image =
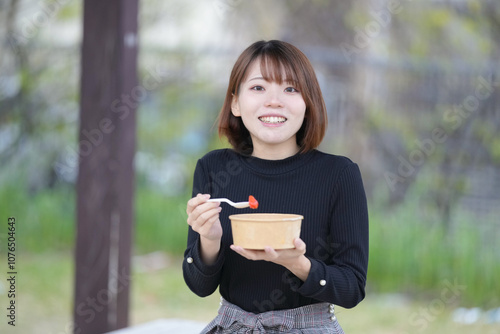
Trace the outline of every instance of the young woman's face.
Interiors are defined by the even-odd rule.
[[[296,134],[303,124],[306,107],[304,100],[300,92],[290,83],[285,82],[281,83],[266,81],[261,74],[259,58],[253,62],[248,70],[246,78],[240,85],[238,96],[233,96],[232,107],[233,116],[241,117],[244,124],[250,133],[254,147],[253,156],[270,159],[282,159],[298,153],[299,147],[296,142]]]

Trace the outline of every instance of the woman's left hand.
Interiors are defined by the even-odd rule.
[[[299,237],[293,240],[295,248],[291,249],[282,249],[276,250],[268,246],[266,246],[264,250],[255,250],[245,249],[239,246],[231,245],[230,248],[242,256],[250,260],[263,260],[275,263],[283,266],[289,270],[304,282],[306,280],[310,270],[311,264],[308,258],[304,255],[306,250],[306,245]]]

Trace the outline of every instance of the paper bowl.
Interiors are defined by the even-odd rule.
[[[294,214],[276,214],[256,213],[254,214],[242,214],[230,215],[229,218],[231,221],[233,240],[234,245],[249,249],[264,249],[266,245],[276,249],[285,249],[294,248],[293,239],[300,237],[301,225],[303,216]]]

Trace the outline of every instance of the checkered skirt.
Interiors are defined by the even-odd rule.
[[[293,309],[266,312],[257,314],[245,311],[233,304],[223,299],[216,318],[205,327],[201,334],[209,333],[212,334],[236,334],[289,333],[324,334],[330,333],[337,334],[345,334],[338,322],[333,312],[333,305],[326,303],[321,303],[309,305]]]

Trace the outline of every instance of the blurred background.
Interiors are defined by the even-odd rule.
[[[197,159],[210,150],[228,146],[218,137],[214,123],[221,107],[232,66],[241,51],[256,40],[282,39],[296,45],[308,56],[316,70],[328,110],[329,128],[320,149],[329,153],[345,155],[360,164],[370,208],[370,260],[366,300],[353,310],[340,310],[337,316],[348,333],[500,333],[500,251],[496,245],[500,233],[500,3],[495,0],[438,0],[274,1],[210,0],[204,1],[140,0],[139,83],[147,91],[138,108],[138,143],[135,161],[136,175],[135,224],[131,314],[132,325],[160,318],[184,318],[208,322],[217,314],[218,294],[201,300],[189,291],[183,281],[180,266],[187,232],[185,204],[191,195],[191,179]],[[82,35],[82,1],[61,1],[1,0],[0,5],[0,228],[0,267],[6,267],[7,217],[17,217],[19,284],[19,328],[27,333],[71,333],[74,273],[75,199],[78,153],[80,58]],[[6,301],[7,282],[0,280],[0,301]]]

